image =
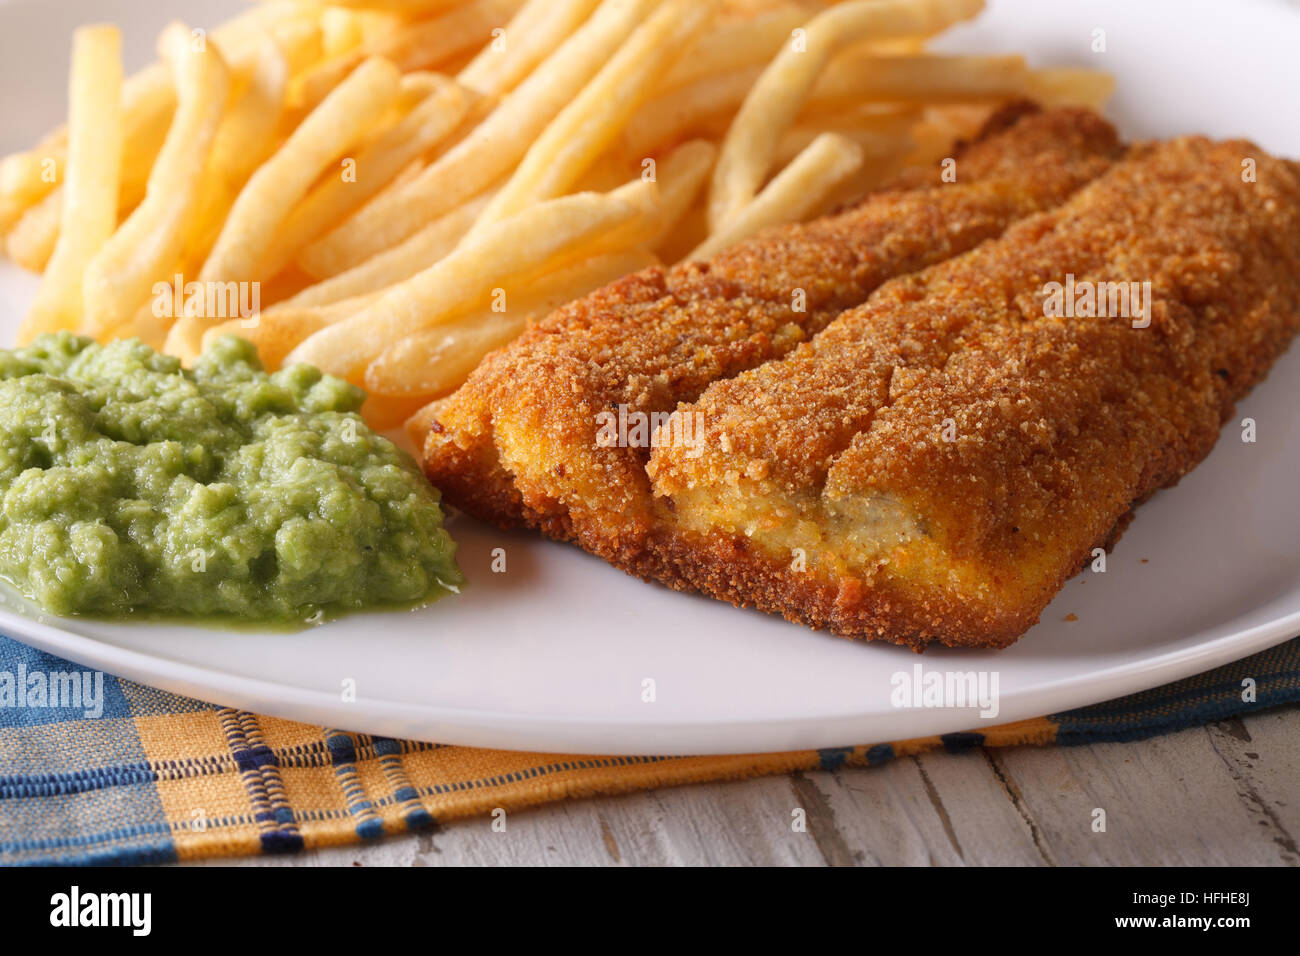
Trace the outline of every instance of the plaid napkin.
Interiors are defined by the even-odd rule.
[[[1205,674],[1099,705],[974,732],[863,746],[772,754],[690,757],[594,757],[497,751],[405,741],[312,726],[204,703],[94,672],[0,636],[0,864],[141,864],[203,857],[276,853],[368,840],[503,808],[508,811],[571,797],[793,771],[875,764],[926,750],[1053,743],[1063,745],[1139,739],[1261,708],[1300,702],[1300,638]]]

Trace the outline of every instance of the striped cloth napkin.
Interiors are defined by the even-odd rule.
[[[508,811],[566,798],[793,771],[876,764],[927,750],[1043,744],[1069,745],[1138,739],[1263,708],[1300,702],[1300,638],[1205,674],[1099,705],[974,732],[816,751],[728,756],[577,756],[497,751],[405,741],[312,726],[203,703],[83,668],[0,636],[0,864],[140,864],[206,857],[277,853],[372,840],[502,808]],[[72,700],[73,681],[80,681],[80,707],[50,707],[49,702]],[[49,682],[59,682],[58,695],[49,694]]]

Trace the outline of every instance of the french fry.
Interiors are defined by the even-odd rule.
[[[143,199],[151,169],[165,139],[176,103],[172,74],[165,63],[155,63],[125,80],[122,90],[124,141],[118,215],[129,213]],[[212,31],[208,39],[220,50],[235,74],[254,69],[262,37],[268,32],[283,45],[293,67],[312,58],[312,40],[319,53],[318,29],[308,21],[309,7],[295,12],[278,3],[263,3]],[[7,244],[11,257],[23,267],[37,272],[44,268],[57,240],[63,188],[36,185],[45,192],[40,202],[20,204],[0,198],[0,212],[7,206],[11,223]],[[56,156],[66,149],[66,128],[61,128],[48,135],[36,152]],[[14,189],[31,189],[32,183],[15,183]],[[20,205],[18,216],[13,213],[15,205]],[[26,164],[19,168],[36,169]]]
[[[409,417],[418,412],[427,399],[421,396],[409,397],[397,397],[377,395],[368,395],[359,412],[373,430],[385,432],[400,428]]]
[[[649,248],[658,244],[668,232],[672,230],[694,202],[706,180],[717,155],[717,148],[707,140],[691,140],[681,145],[655,164],[655,180],[658,187],[655,204],[648,213],[610,232],[581,251],[588,255],[620,253],[642,247]]]
[[[371,198],[413,161],[452,132],[469,110],[470,100],[466,90],[454,82],[442,80],[430,94],[405,117],[359,151],[352,166],[356,176],[346,179],[341,175],[328,178],[303,199],[282,226],[272,247],[266,252],[263,266],[267,274],[274,274],[294,258],[303,247],[333,224],[344,220]]]
[[[266,32],[280,40],[319,32],[312,21],[315,15],[310,6],[278,3],[260,3],[213,30],[208,38],[217,44],[233,71],[241,72],[250,68],[250,50]],[[124,80],[122,91],[122,112],[128,156],[139,130],[152,131],[161,123],[165,131],[167,118],[175,107],[175,92],[170,71],[165,63],[154,63]],[[44,197],[51,191],[41,181],[42,168],[25,164],[14,168],[9,176],[15,176],[20,168],[37,177],[33,180],[9,179],[9,186],[0,188],[0,201],[9,196],[8,189]],[[39,157],[57,157],[66,154],[67,128],[60,127],[48,134],[32,152]],[[147,178],[149,170],[145,168],[141,179]],[[123,162],[124,170],[131,166],[131,162]]]
[[[666,264],[674,264],[686,258],[694,248],[708,238],[707,209],[704,203],[697,203],[688,208],[672,230],[666,233],[651,249]]]
[[[195,42],[186,28],[176,23],[159,39],[175,71],[178,103],[173,123],[150,176],[145,198],[86,266],[83,293],[83,330],[89,335],[100,335],[132,316],[148,296],[153,283],[176,262],[183,249],[190,221],[199,199],[202,178],[230,89],[230,73],[214,45]]]
[[[593,162],[569,191],[574,192],[592,191],[603,192],[617,188],[624,184],[634,175],[639,175],[641,171],[631,159],[616,148],[604,153]]]
[[[355,10],[336,5],[323,8],[320,12],[320,32],[322,53],[325,58],[341,57],[352,52],[362,44],[364,37],[361,25],[361,19]]]
[[[123,154],[120,162],[119,216],[129,213],[143,200],[154,159],[161,149],[171,122],[173,101],[166,108],[137,112],[132,125],[124,85],[123,90],[123,117],[124,133]],[[8,253],[19,265],[37,273],[45,268],[58,240],[64,191],[61,183],[37,202],[27,207],[13,225],[7,237]]]
[[[759,66],[745,66],[729,72],[716,72],[662,94],[646,103],[636,114],[623,134],[623,149],[630,155],[649,155],[687,135],[704,135],[718,120],[733,117],[764,70]],[[855,81],[865,86],[874,81],[868,69],[855,69],[847,76],[836,76],[823,97],[822,91],[829,77],[823,76],[814,87],[798,117],[819,111],[840,126],[849,99],[853,103],[890,98],[881,91],[897,89],[900,84],[888,77],[877,83],[872,97],[844,96],[842,90]],[[1021,69],[1021,86],[1026,88],[1031,74]],[[987,98],[983,95],[963,93],[952,98]],[[905,101],[914,97],[905,92],[893,99]],[[827,69],[828,75],[840,65],[838,60]],[[872,56],[866,59],[873,62],[890,58]],[[977,72],[974,64],[968,64],[971,73]],[[780,162],[774,159],[771,165],[778,166]],[[936,56],[935,61],[950,59]]]
[[[185,246],[181,268],[182,275],[196,274],[208,256],[238,194],[254,171],[274,150],[276,133],[283,113],[290,74],[290,64],[274,39],[269,36],[262,39],[262,53],[247,86],[233,103],[218,128],[194,217],[195,221]]]
[[[664,78],[663,86],[670,90],[692,84],[709,76],[740,71],[747,67],[760,66],[769,62],[796,29],[808,20],[811,11],[805,6],[793,4],[759,13],[751,17],[718,24],[700,35]]]
[[[501,95],[513,89],[592,12],[599,0],[528,0],[509,23],[456,75],[459,83],[484,95]]]
[[[0,251],[4,251],[4,237],[13,227],[23,213],[23,207],[19,202],[0,197]]]
[[[249,319],[239,318],[229,319],[204,331],[202,342],[204,348],[214,338],[226,332],[244,336],[256,345],[266,368],[276,368],[293,348],[315,332],[355,316],[376,303],[386,289],[379,292],[367,293],[325,305],[299,308],[275,307]]]
[[[470,238],[495,223],[520,212],[529,205],[559,195],[580,176],[621,131],[634,110],[648,96],[655,83],[713,14],[714,0],[668,0],[655,14],[634,32],[570,105],[566,106],[533,143],[510,180],[494,198],[470,234]]]
[[[850,127],[835,127],[824,129],[812,124],[791,126],[782,137],[774,155],[774,167],[782,169],[792,162],[823,133],[834,133],[857,144],[862,150],[864,158],[871,157],[877,158],[891,155],[899,150],[901,142],[906,142],[907,132],[878,132],[873,130]]]
[[[24,345],[41,332],[76,329],[81,319],[83,273],[91,260],[116,228],[122,141],[121,106],[122,67],[120,33],[112,26],[81,27],[74,33],[69,99],[68,160],[60,234],[34,303],[18,333],[18,344]]]
[[[374,306],[345,321],[321,330],[294,349],[285,361],[311,363],[325,371],[356,382],[386,344],[441,321],[470,306],[509,276],[536,269],[553,257],[572,250],[645,213],[655,193],[654,183],[636,182],[629,189],[607,194],[577,194],[542,203],[488,229],[473,241],[463,242],[451,255],[384,294]]]
[[[45,149],[39,147],[30,152],[13,154],[0,161],[0,198],[27,207],[37,202],[51,191],[58,183],[63,181],[67,154],[66,139],[61,145]]]
[[[517,337],[531,317],[539,317],[618,278],[656,264],[658,260],[645,250],[633,250],[590,258],[535,278],[525,277],[503,286],[506,311],[480,310],[397,341],[384,350],[365,372],[365,386],[372,395],[437,397],[458,388],[487,353]]]
[[[451,252],[466,234],[486,205],[491,192],[464,203],[442,217],[432,222],[400,244],[373,257],[346,272],[317,283],[290,299],[278,304],[275,308],[301,308],[329,304],[388,287],[409,278],[432,265]]]
[[[465,0],[329,0],[331,6],[349,10],[380,11],[395,13],[407,18],[415,19],[441,12],[458,5]]]
[[[925,109],[922,117],[913,127],[909,134],[910,146],[903,158],[908,167],[931,167],[942,159],[951,156],[953,145],[959,140],[968,140],[975,136],[988,117],[995,105],[991,104],[976,105],[965,104],[957,106],[931,107]]]
[[[326,326],[347,318],[373,302],[378,294],[434,264],[452,251],[485,206],[488,195],[463,205],[398,246],[333,279],[313,285],[294,296],[262,310],[255,325],[238,318],[208,329],[203,338],[204,348],[215,335],[231,333],[243,336],[257,346],[264,366],[270,369],[278,367],[288,353],[303,340]]]
[[[799,221],[811,213],[832,188],[857,170],[864,160],[860,145],[837,133],[822,133],[793,162],[774,177],[758,196],[692,253],[691,258],[704,259],[770,225]]]
[[[837,59],[828,66],[811,91],[810,101],[819,105],[886,101],[894,103],[967,102],[1023,95],[1028,91],[1032,74],[1021,56],[947,56],[922,54],[907,56],[865,56]]]
[[[581,89],[607,59],[609,51],[623,42],[646,14],[655,8],[658,0],[605,0],[590,18],[555,51],[478,126],[405,188],[375,199],[344,224],[307,247],[298,262],[310,273],[319,276],[335,275],[396,244],[510,172],[528,150],[531,142]]]
[[[251,320],[231,319],[206,329],[203,338],[203,346],[223,334],[233,334],[245,338],[257,348],[260,360],[266,369],[273,370],[281,366],[286,356],[301,342],[330,324],[329,315],[320,309],[310,308],[283,311],[274,315],[262,314],[254,325]]]
[[[658,206],[650,217],[645,234],[637,237],[644,246],[654,247],[675,228],[697,197],[707,180],[717,156],[717,147],[705,140],[691,140],[680,145],[658,163]]]
[[[687,135],[697,135],[703,132],[709,120],[733,115],[762,72],[762,66],[745,66],[732,71],[707,75],[685,85],[668,91],[644,104],[628,124],[623,135],[623,149],[630,155],[639,156],[649,155]]]
[[[277,152],[253,174],[235,202],[219,238],[199,274],[202,281],[260,281],[266,277],[262,259],[274,239],[275,230],[325,167],[362,136],[376,115],[382,115],[397,96],[400,78],[396,67],[382,59],[367,60],[304,121]],[[176,324],[167,345],[183,356],[193,357],[204,323],[200,317],[186,316]]]
[[[299,77],[325,57],[321,27],[316,23],[304,21],[288,23],[266,33],[274,42],[287,63],[291,77]],[[228,63],[233,62],[239,72],[255,71],[256,64],[246,64],[238,47],[233,54],[226,53]],[[248,41],[249,47],[256,47],[257,38]]]
[[[64,191],[61,185],[21,214],[6,236],[6,252],[16,263],[28,271],[39,272],[43,271],[51,256],[58,238],[63,202]]]
[[[302,79],[297,95],[299,105],[311,107],[317,104],[365,59],[379,57],[389,60],[403,72],[433,68],[460,52],[490,42],[492,29],[501,26],[523,0],[472,0],[429,20],[410,22],[399,21],[380,35],[363,43],[359,49],[349,54],[323,62]]]
[[[1115,84],[1114,77],[1108,74],[1091,70],[1059,68],[1032,71],[1024,90],[1025,94],[1049,107],[1067,104],[1086,106],[1095,109],[1100,109],[1114,92]]]
[[[858,0],[822,11],[807,25],[800,45],[786,45],[750,90],[728,132],[714,170],[709,203],[710,229],[717,231],[751,202],[770,167],[780,136],[793,121],[827,63],[839,50],[865,39],[928,35],[976,14],[982,7],[982,0]]]

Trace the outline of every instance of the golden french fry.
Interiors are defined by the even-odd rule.
[[[825,10],[811,20],[799,40],[785,46],[750,90],[727,134],[713,174],[708,218],[715,233],[751,201],[767,174],[781,134],[792,123],[825,66],[839,50],[865,39],[928,35],[979,12],[983,0],[858,0]]]
[[[23,214],[23,206],[19,203],[0,196],[0,251],[4,251],[4,237]]]
[[[832,189],[855,171],[863,163],[863,151],[857,143],[836,133],[823,133],[818,136],[793,162],[774,177],[758,196],[692,253],[691,258],[704,259],[767,226],[803,220]]]
[[[695,248],[708,238],[707,211],[705,203],[696,203],[689,208],[672,230],[666,233],[652,249],[664,263],[674,264],[684,259]]]
[[[907,56],[865,56],[837,59],[828,66],[811,91],[810,100],[817,105],[882,101],[895,103],[966,102],[1022,95],[1027,92],[1032,74],[1021,56],[948,56],[923,54]]]
[[[156,350],[161,351],[167,334],[175,319],[176,312],[169,303],[155,298],[139,307],[132,317],[96,336],[101,341],[112,341],[120,339],[137,338]]]
[[[599,0],[528,0],[514,17],[456,76],[459,83],[484,95],[501,95],[513,89],[592,12]]]
[[[81,320],[83,275],[88,264],[116,228],[122,141],[121,106],[122,67],[120,34],[114,26],[88,26],[74,32],[69,98],[68,160],[60,234],[31,311],[18,331],[18,344],[26,344],[43,332],[76,329]]]
[[[428,70],[417,70],[403,73],[399,85],[399,95],[396,102],[404,116],[417,107],[433,94],[444,89],[453,82],[445,74]]]
[[[43,149],[39,147],[29,152],[12,154],[0,161],[0,198],[25,207],[37,202],[46,195],[59,183],[63,181],[67,154],[66,140],[61,146]]]
[[[362,44],[364,37],[361,25],[361,19],[357,12],[342,6],[334,5],[325,7],[320,12],[320,34],[323,55],[327,58],[340,57],[352,52]]]
[[[504,311],[486,308],[398,340],[383,351],[365,371],[365,386],[371,394],[394,396],[435,396],[445,394],[460,386],[486,354],[518,336],[530,317],[542,316],[625,275],[656,264],[658,260],[645,250],[633,250],[587,259],[571,266],[513,283],[508,282],[502,287]]]
[[[123,89],[123,117],[124,139],[121,163],[118,207],[119,217],[132,211],[143,199],[152,165],[161,149],[170,125],[174,100],[163,109],[136,110],[133,122],[124,84]],[[61,183],[37,202],[27,207],[13,226],[7,240],[9,254],[18,264],[32,271],[40,271],[45,268],[58,239],[64,190]]]
[[[640,156],[649,155],[687,135],[704,135],[720,120],[728,119],[735,114],[764,70],[761,66],[748,65],[732,71],[711,73],[683,86],[672,89],[648,102],[636,114],[623,134],[623,148],[629,155]],[[814,88],[799,116],[805,116],[823,106],[829,121],[840,127],[847,107],[842,99],[818,99],[824,78]],[[837,60],[827,71],[839,64]],[[772,165],[781,165],[774,159]],[[916,114],[908,111],[909,118]]]
[[[83,331],[98,336],[132,316],[149,295],[152,286],[180,257],[199,198],[202,179],[230,89],[230,72],[213,44],[194,42],[188,29],[176,23],[160,39],[175,70],[178,104],[173,122],[149,179],[145,198],[86,266],[83,293]]]
[[[167,64],[155,63],[128,78],[121,89],[124,138],[119,215],[129,213],[142,201],[153,164],[163,144],[176,103],[174,84]],[[220,51],[235,74],[252,70],[258,58],[261,38],[268,32],[284,45],[293,65],[296,56],[306,62],[312,55],[309,40],[314,39],[317,56],[319,52],[318,30],[308,22],[310,7],[293,10],[280,3],[262,3],[212,31],[208,38]],[[0,198],[0,207],[9,207],[8,219],[14,220],[7,242],[10,254],[22,267],[38,271],[44,268],[57,240],[63,189],[57,185],[53,190],[45,189],[42,203],[21,205],[22,217],[13,215],[14,203]],[[66,127],[50,133],[35,152],[56,154],[66,148]]]
[[[366,58],[380,57],[389,60],[403,72],[432,68],[461,52],[488,43],[493,29],[501,26],[523,0],[472,0],[429,20],[410,22],[398,21],[380,35],[366,41],[354,52],[323,62],[303,77],[296,96],[300,105],[311,107],[318,103]]]
[[[157,144],[152,151],[141,150],[133,144],[141,133],[149,136],[161,126],[165,133],[168,118],[175,105],[175,94],[170,71],[164,63],[154,63],[126,79],[122,88],[122,108],[127,160],[122,164],[125,173],[136,165],[130,158],[133,150],[148,155],[150,164],[161,143],[161,133],[156,138]],[[279,38],[318,29],[310,23],[315,14],[308,5],[262,3],[254,6],[212,31],[209,38],[216,43],[234,70],[241,71],[249,67],[246,47],[268,32]],[[53,185],[45,177],[45,167],[22,160],[11,167],[8,179],[0,178],[0,206],[22,194],[31,198],[22,205],[21,212],[50,193]],[[67,128],[61,127],[48,134],[30,153],[41,158],[55,158],[57,163],[66,153]],[[149,172],[147,164],[139,178],[142,184]],[[52,249],[54,237],[48,237]]]
[[[329,0],[331,6],[351,10],[391,12],[405,17],[414,19],[438,13],[461,4],[465,0]]]
[[[905,139],[899,143],[894,151],[884,155],[864,155],[863,163],[855,171],[831,188],[804,219],[814,218],[860,199],[866,194],[884,187],[901,173],[906,166],[906,154],[911,144]]]
[[[622,43],[646,14],[655,8],[658,0],[605,0],[585,23],[569,37],[478,126],[405,188],[375,199],[344,224],[307,247],[298,262],[309,272],[318,276],[335,275],[404,240],[432,220],[479,193],[513,169],[538,134],[571,101],[608,58],[608,51]]]
[[[371,428],[377,431],[384,432],[400,428],[407,419],[421,408],[428,399],[422,396],[410,397],[398,397],[369,395],[359,411]]]
[[[466,241],[440,262],[386,292],[374,306],[347,320],[321,330],[294,349],[286,361],[312,363],[326,372],[355,381],[386,344],[443,320],[472,305],[508,276],[540,268],[546,261],[582,245],[644,213],[655,192],[653,183],[638,182],[621,194],[579,194],[548,201],[492,226],[473,241]]]
[[[274,31],[271,35],[287,62],[291,77],[300,77],[308,70],[318,64],[325,56],[321,30],[318,25],[310,23],[296,23]]]
[[[203,343],[227,333],[238,335],[248,340],[256,347],[264,368],[271,370],[279,368],[288,354],[301,342],[327,325],[326,317],[317,309],[279,311],[274,317],[264,312],[253,325],[251,320],[231,319],[210,328],[204,333]]]
[[[907,165],[928,167],[951,155],[954,143],[960,140],[972,138],[983,125],[994,108],[994,104],[966,104],[927,108],[909,132],[910,147],[905,156]]]
[[[290,74],[289,62],[273,38],[267,35],[262,41],[262,53],[246,88],[234,101],[218,129],[205,175],[190,234],[186,242],[181,269],[183,275],[196,274],[208,256],[240,191],[254,171],[274,151],[276,133],[283,113]]]
[[[625,184],[633,176],[641,173],[641,169],[627,156],[617,149],[611,149],[600,156],[593,162],[568,192],[592,191],[601,192],[609,191]]]
[[[762,72],[762,66],[750,65],[731,71],[706,75],[688,84],[668,91],[644,104],[629,123],[623,135],[623,149],[628,155],[637,156],[649,155],[687,135],[699,135],[711,119],[733,115]]]
[[[295,130],[283,146],[253,174],[234,204],[214,248],[200,272],[200,281],[260,281],[266,277],[261,259],[274,240],[274,231],[330,161],[358,140],[378,113],[382,115],[398,94],[399,74],[392,64],[379,58],[366,61]],[[190,361],[197,355],[204,328],[215,323],[201,316],[187,315],[177,320],[168,337],[166,350]]]
[[[707,140],[691,140],[680,145],[658,163],[659,205],[652,218],[653,224],[643,240],[645,245],[652,248],[674,229],[693,204],[707,180],[718,155],[717,147]]]
[[[717,24],[699,36],[682,57],[667,74],[663,82],[665,88],[672,89],[692,84],[711,75],[736,72],[748,67],[767,64],[791,36],[793,30],[801,26],[809,19],[810,11],[805,5],[792,4],[744,18]]]
[[[1115,82],[1111,75],[1091,70],[1060,68],[1032,71],[1024,90],[1025,94],[1049,107],[1068,104],[1100,109],[1114,92]]]
[[[405,280],[429,267],[451,252],[466,234],[486,205],[491,192],[462,204],[391,249],[386,250],[349,270],[315,284],[273,308],[300,308],[330,304],[364,294],[377,291]]]
[[[621,131],[636,107],[645,100],[660,77],[713,14],[714,0],[669,0],[632,34],[574,100],[547,127],[529,149],[514,174],[489,205],[469,236],[525,209],[530,204],[557,196],[573,183]]]
[[[6,236],[6,253],[21,267],[33,272],[42,272],[53,252],[57,240],[62,212],[64,189],[60,186],[21,214]]]
[[[691,206],[705,182],[717,155],[716,146],[705,140],[691,140],[681,145],[655,164],[655,180],[658,187],[655,204],[646,215],[612,231],[583,251],[587,254],[610,254],[643,247],[650,248],[661,242],[666,234],[673,229]]]
[[[264,268],[268,274],[274,274],[295,257],[304,246],[330,226],[345,219],[363,205],[413,161],[452,132],[468,111],[471,102],[465,89],[453,82],[444,81],[405,117],[358,152],[347,177],[342,174],[327,179],[303,199],[282,226],[272,246],[265,254]]]
[[[790,127],[782,137],[774,155],[774,166],[779,169],[785,168],[810,146],[823,133],[834,133],[857,144],[865,157],[882,157],[896,153],[908,133],[879,132],[868,129],[833,127],[824,129],[817,126],[800,124]]]

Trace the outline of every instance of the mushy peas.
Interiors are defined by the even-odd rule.
[[[288,622],[380,604],[419,602],[460,586],[462,578],[454,560],[454,545],[442,524],[439,496],[404,452],[367,428],[358,413],[364,395],[358,388],[302,364],[265,374],[251,345],[230,335],[214,342],[190,370],[136,340],[100,344],[62,332],[37,338],[27,349],[0,352],[0,575],[52,613],[121,616],[135,611]]]

